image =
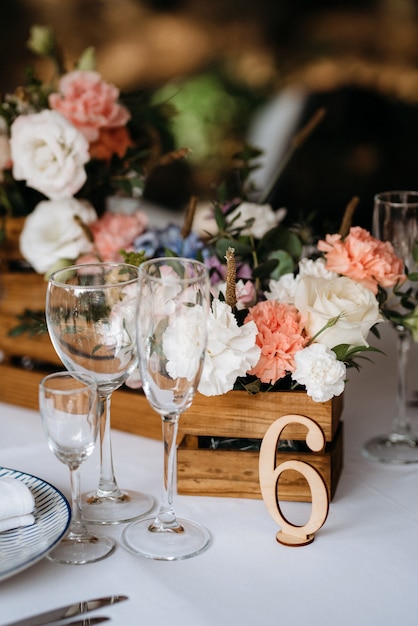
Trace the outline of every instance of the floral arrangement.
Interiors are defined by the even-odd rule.
[[[90,48],[83,53],[73,69],[66,71],[52,31],[49,27],[33,26],[28,46],[33,52],[49,59],[55,69],[50,82],[41,82],[32,70],[28,70],[25,84],[17,88],[13,94],[4,94],[0,101],[0,205],[7,215],[27,216],[20,241],[22,255],[38,273],[48,273],[57,268],[75,261],[85,254],[108,260],[118,256],[118,249],[127,247],[132,240],[146,229],[147,217],[134,201],[141,196],[146,177],[155,165],[185,156],[187,150],[173,151],[169,128],[172,111],[166,104],[152,104],[152,94],[136,92],[122,95],[116,87],[107,83],[95,69],[94,51]],[[106,209],[109,198],[133,204],[133,210],[117,213]]]
[[[136,240],[136,246],[149,258],[169,254],[193,257],[204,261],[210,271],[212,290],[211,309],[208,324],[208,343],[203,371],[198,389],[204,395],[220,395],[234,389],[246,389],[249,393],[303,388],[314,401],[323,402],[342,394],[347,380],[347,368],[359,366],[359,359],[367,357],[366,353],[380,350],[369,345],[368,336],[371,331],[378,336],[378,324],[388,320],[394,323],[403,323],[413,334],[418,332],[418,307],[417,298],[410,285],[418,276],[411,273],[407,276],[403,261],[395,253],[391,243],[379,241],[363,228],[349,226],[356,202],[350,203],[341,227],[342,233],[328,234],[313,247],[305,248],[300,231],[284,226],[285,209],[274,212],[269,205],[260,205],[247,201],[244,194],[233,201],[215,201],[213,207],[204,212],[208,217],[206,236],[198,237],[195,232],[170,225],[165,229],[145,233]],[[418,263],[418,249],[414,257]]]

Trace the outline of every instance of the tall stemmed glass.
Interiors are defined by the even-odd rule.
[[[373,438],[365,444],[363,451],[367,458],[381,462],[401,464],[418,462],[418,435],[412,431],[411,424],[407,409],[407,369],[411,338],[410,331],[400,322],[393,324],[397,335],[397,351],[398,375],[396,412],[393,420],[391,433]],[[418,239],[418,191],[390,191],[375,195],[373,219],[373,233],[378,239],[391,242],[398,256],[404,261],[406,268],[411,271],[414,266],[413,249]],[[408,312],[399,304],[391,308],[402,314]],[[402,285],[402,292],[406,291],[410,285],[407,283]]]
[[[84,564],[98,561],[110,555],[114,550],[116,545],[113,539],[106,537],[96,537],[89,532],[84,522],[81,507],[80,484],[80,464],[90,456],[94,449],[99,427],[99,417],[97,409],[97,384],[92,376],[85,374],[72,375],[66,371],[47,375],[39,384],[39,400],[41,417],[49,448],[59,460],[69,467],[71,476],[72,516],[69,531],[63,541],[46,557],[53,561],[67,564]]]
[[[144,392],[151,406],[162,418],[164,454],[163,494],[159,512],[155,518],[143,519],[127,526],[122,533],[122,542],[128,550],[146,557],[161,560],[177,560],[195,556],[207,548],[212,540],[208,530],[196,522],[176,517],[173,500],[176,441],[179,417],[191,404],[200,379],[206,346],[209,299],[209,282],[207,269],[202,263],[188,259],[171,257],[151,260],[140,265],[137,319],[137,335],[140,369]]]
[[[93,523],[114,524],[130,521],[148,513],[154,505],[154,500],[150,495],[130,490],[121,491],[116,482],[112,455],[110,421],[111,392],[120,387],[137,365],[135,316],[138,268],[124,263],[94,263],[67,267],[53,273],[48,281],[46,303],[46,316],[49,335],[57,353],[68,370],[76,372],[88,372],[94,375],[97,382],[100,401],[100,476],[98,488],[94,493],[83,496],[85,520]]]

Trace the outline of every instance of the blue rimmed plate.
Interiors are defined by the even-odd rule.
[[[26,569],[40,560],[54,548],[64,536],[69,526],[71,518],[70,506],[64,495],[52,485],[39,478],[20,471],[0,467],[0,478],[7,476],[20,480],[25,483],[32,492],[35,500],[35,506],[34,511],[35,523],[30,526],[13,529],[0,533],[0,581],[12,576]]]

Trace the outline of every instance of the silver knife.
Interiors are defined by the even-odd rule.
[[[65,626],[94,626],[94,624],[100,624],[103,622],[108,622],[110,619],[110,617],[101,617],[100,615],[97,617],[83,617],[79,619],[74,622],[65,622]],[[49,626],[49,624],[46,624],[46,626]],[[53,623],[56,624],[56,622]]]
[[[102,607],[114,604],[129,598],[127,596],[117,595],[79,602],[47,611],[34,616],[25,618],[11,623],[6,624],[3,626],[41,626],[53,623],[57,621],[62,620],[84,614]],[[83,620],[74,623],[83,625]]]

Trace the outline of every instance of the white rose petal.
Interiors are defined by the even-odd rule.
[[[340,395],[344,390],[345,385],[346,369],[346,365],[337,359],[335,353],[324,345],[318,343],[314,343],[295,354],[295,363],[296,367],[291,378],[301,385],[305,386],[308,395],[316,402],[324,402],[331,399],[332,397]]]
[[[260,356],[260,348],[255,344],[258,330],[254,322],[250,322],[239,327],[230,306],[220,300],[214,299],[212,305],[208,323],[208,341],[203,370],[198,388],[199,392],[206,396],[221,395],[233,389],[235,381],[238,376],[245,376],[249,369],[255,366]]]
[[[78,216],[85,224],[89,224],[96,220],[97,216],[93,207],[89,203],[79,201],[73,198],[68,198],[64,200],[50,201],[42,201],[37,205],[32,213],[27,216],[20,238],[20,249],[24,257],[38,273],[46,273],[53,264],[62,259],[76,260],[78,256],[91,250],[91,244],[81,226],[73,217]]]
[[[10,145],[13,164],[13,175],[16,180],[25,180],[27,185],[39,191],[51,199],[62,199],[73,195],[78,192],[86,180],[86,172],[83,165],[89,161],[89,144],[81,132],[62,115],[55,111],[45,110],[40,113],[21,115],[14,121],[11,127],[11,134]]]
[[[295,294],[295,305],[301,313],[305,323],[305,328],[311,337],[315,337],[315,341],[331,348],[340,344],[347,344],[355,346],[368,346],[367,336],[371,327],[382,320],[377,299],[371,291],[348,277],[339,277],[331,279],[319,278],[309,275],[303,275],[298,283]],[[338,321],[330,327],[323,331],[324,326],[331,320],[338,317]]]

